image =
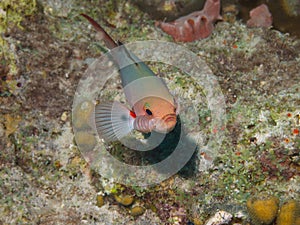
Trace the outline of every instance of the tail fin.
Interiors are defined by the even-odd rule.
[[[118,46],[118,45],[107,33],[96,21],[87,15],[82,13],[81,16],[85,17],[91,24],[102,36],[101,38],[104,40],[105,44],[108,47],[106,48],[112,49]]]

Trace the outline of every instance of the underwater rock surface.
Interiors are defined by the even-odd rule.
[[[247,199],[258,194],[279,198],[280,214],[274,219],[278,224],[298,221],[300,169],[300,138],[299,134],[300,114],[299,103],[300,77],[300,39],[274,29],[249,28],[239,19],[218,22],[212,35],[207,39],[181,44],[206,62],[216,77],[226,100],[226,126],[224,130],[226,137],[219,147],[218,154],[211,165],[204,164],[213,160],[200,149],[193,162],[177,174],[159,184],[146,188],[115,183],[92,170],[79,151],[79,145],[94,147],[94,141],[86,132],[86,124],[92,111],[92,103],[88,102],[75,110],[82,120],[72,121],[71,111],[75,92],[79,81],[92,61],[102,55],[102,42],[96,40],[96,35],[78,15],[84,11],[95,18],[115,37],[126,43],[138,40],[150,40],[173,41],[170,37],[155,26],[155,21],[128,1],[106,1],[88,2],[69,0],[63,5],[55,0],[30,1],[26,0],[7,7],[0,3],[0,18],[12,15],[7,23],[1,23],[0,54],[1,59],[0,72],[0,224],[7,224],[192,224],[205,224],[212,215],[219,211],[224,211],[232,215],[232,222],[242,224],[250,221],[246,205]],[[204,89],[169,65],[149,63],[152,69],[165,79],[169,88],[181,90],[187,98],[198,100],[196,107],[199,118],[198,122],[203,136],[210,134],[211,114],[207,106]],[[121,143],[106,147],[114,157],[133,165],[142,165],[142,156],[132,151],[125,151]],[[119,80],[116,76],[107,83],[102,97],[118,96],[122,92]],[[73,126],[83,132],[79,143],[74,142]],[[119,203],[114,196],[130,196],[130,201]]]

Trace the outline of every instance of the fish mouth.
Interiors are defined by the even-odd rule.
[[[156,122],[155,130],[158,132],[163,133],[167,133],[174,129],[174,128],[176,124],[177,118],[176,114],[171,113],[164,116],[160,119],[159,120],[157,124]]]
[[[171,113],[169,114],[168,114],[162,117],[162,119],[163,121],[168,123],[169,122],[176,121],[177,119],[177,115],[175,113]]]

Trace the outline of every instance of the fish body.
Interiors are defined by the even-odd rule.
[[[165,133],[170,132],[176,126],[178,110],[176,102],[163,80],[155,75],[153,71],[143,62],[139,58],[129,51],[126,48],[121,42],[117,42],[112,39],[100,25],[87,15],[81,14],[93,25],[100,34],[106,45],[110,50],[109,54],[119,69],[125,96],[132,110],[118,102],[96,104],[95,113],[96,128],[105,140],[110,141],[117,140],[125,136],[133,130],[137,130],[143,133],[148,133],[154,131]]]

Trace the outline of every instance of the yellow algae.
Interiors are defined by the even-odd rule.
[[[116,195],[114,196],[116,201],[120,204],[124,206],[128,206],[132,204],[134,200],[133,196],[128,195],[122,196],[118,196]]]
[[[146,210],[142,207],[140,206],[136,206],[132,208],[131,211],[131,215],[134,216],[138,216],[142,215],[145,211]]]
[[[279,202],[278,198],[274,197],[269,197],[260,199],[254,198],[248,199],[247,203],[247,208],[249,212],[249,214],[254,224],[262,224],[267,225],[272,223],[272,222],[275,218],[277,214],[279,206]]]
[[[96,204],[98,207],[102,207],[104,204],[104,197],[101,195],[97,195],[96,200]]]
[[[16,131],[20,122],[21,122],[21,117],[19,116],[14,117],[9,114],[8,114],[4,115],[5,122],[4,123],[4,124],[6,128],[5,133],[6,136],[8,136]]]
[[[300,225],[300,203],[294,200],[290,200],[281,206],[280,211],[277,218],[276,223],[278,225]]]
[[[196,218],[195,218],[192,220],[195,225],[203,225],[204,224],[200,219]]]

